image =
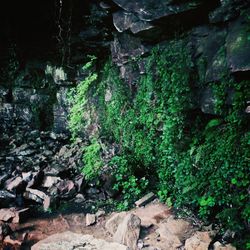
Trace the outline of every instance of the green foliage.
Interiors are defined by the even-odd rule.
[[[116,154],[108,164],[116,180],[114,188],[122,193],[122,199],[118,209],[126,209],[149,188],[157,191],[160,198],[168,204],[177,207],[190,207],[204,220],[212,221],[239,232],[244,231],[249,223],[249,217],[250,213],[248,188],[250,184],[250,175],[248,166],[249,156],[249,133],[247,127],[247,122],[243,113],[249,92],[248,87],[249,82],[235,82],[225,79],[220,83],[212,85],[214,96],[216,100],[215,109],[217,115],[212,118],[194,110],[191,90],[194,85],[193,80],[193,67],[185,41],[175,41],[153,49],[150,56],[146,58],[145,74],[141,76],[135,92],[120,79],[118,69],[109,61],[99,76],[100,80],[96,86],[92,85],[96,78],[88,80],[87,89],[94,88],[95,95],[98,99],[94,106],[99,118],[100,133],[101,139],[120,146]],[[232,104],[228,103],[228,89],[233,89]],[[97,165],[100,169],[102,165],[91,162],[91,157],[96,159],[96,155],[89,157],[90,166]],[[87,91],[84,91],[83,104],[87,102],[88,98]],[[100,156],[99,149],[95,151]],[[86,168],[91,170],[91,166]]]
[[[82,158],[84,166],[82,169],[82,171],[86,179],[86,180],[90,180],[96,178],[100,173],[101,168],[103,164],[103,162],[101,158],[101,146],[97,139],[92,139],[91,144],[84,148],[83,159]]]
[[[123,195],[122,200],[118,205],[118,209],[121,210],[125,210],[129,208],[137,198],[141,196],[146,189],[148,185],[148,180],[144,177],[140,178],[136,176],[133,172],[132,166],[133,166],[132,162],[129,162],[130,158],[127,156],[115,156],[110,163],[110,164],[114,169],[114,173],[116,180],[116,184],[114,185],[114,189],[118,191],[121,190]]]
[[[83,129],[85,126],[86,121],[84,119],[84,113],[86,106],[88,103],[88,93],[90,89],[90,88],[96,80],[97,78],[97,74],[92,71],[92,68],[94,64],[94,62],[96,58],[92,55],[89,62],[83,66],[82,70],[88,72],[88,73],[84,80],[79,83],[76,88],[73,88],[68,94],[68,100],[71,106],[69,117],[68,126],[72,135],[72,138],[75,139]]]

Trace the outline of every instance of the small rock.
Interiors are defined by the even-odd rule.
[[[74,200],[74,202],[79,203],[81,203],[85,201],[85,198],[83,194],[77,194]]]
[[[150,202],[155,198],[155,194],[152,192],[149,193],[137,201],[136,200],[135,204],[137,207],[143,206]]]
[[[215,242],[213,246],[214,248],[214,250],[235,250],[237,249],[230,244],[224,245],[217,241],[218,242]]]
[[[137,242],[139,238],[140,232],[141,221],[139,217],[133,214],[128,214],[123,220],[121,224],[119,224],[119,225],[116,232],[113,237],[113,240],[118,243],[128,246],[131,250],[137,250]]]
[[[0,209],[0,220],[6,222],[7,222],[14,218],[16,214],[15,213],[15,209],[13,208],[9,208],[11,209]]]
[[[88,214],[90,213],[86,214],[86,226],[88,226],[92,225],[96,222],[96,218],[95,214]]]
[[[49,188],[54,185],[61,181],[61,178],[60,177],[52,176],[45,176],[42,186],[46,188]]]
[[[21,185],[22,187],[23,181],[22,177],[18,176],[19,177],[15,177],[7,181],[6,180],[5,187],[8,191],[13,191],[11,190],[18,189]]]
[[[103,210],[98,210],[96,214],[95,214],[97,218],[101,217],[105,215],[105,211]]]
[[[211,242],[211,240],[210,236],[208,232],[196,232],[193,236],[185,241],[185,250],[208,250],[208,248]]]
[[[73,181],[69,180],[64,180],[60,182],[56,185],[58,189],[59,193],[62,198],[71,198],[76,192],[75,186]]]

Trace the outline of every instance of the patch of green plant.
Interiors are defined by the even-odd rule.
[[[83,106],[77,110],[78,115],[85,105],[95,98],[94,108],[98,114],[98,121],[100,130],[98,136],[107,143],[118,145],[115,154],[106,165],[115,178],[114,188],[120,192],[122,196],[118,208],[122,210],[127,209],[150,188],[157,192],[162,201],[177,208],[189,207],[205,221],[216,223],[237,232],[243,236],[249,224],[249,201],[248,188],[250,184],[249,161],[249,132],[244,111],[249,93],[248,87],[249,81],[236,82],[225,79],[211,86],[214,94],[216,115],[208,116],[193,110],[192,87],[195,86],[192,63],[185,41],[175,41],[154,48],[146,59],[145,72],[141,77],[134,91],[120,79],[119,71],[109,60],[99,74],[86,83],[87,89],[83,95]],[[92,142],[85,161],[85,168],[90,177],[99,171],[92,171],[93,166],[97,166],[101,170],[102,166],[100,162],[102,149],[96,145],[97,141]],[[99,165],[92,162],[93,158],[98,159]],[[230,89],[233,95],[227,97]],[[76,124],[83,125],[81,119]],[[89,90],[92,96],[88,95]]]
[[[116,181],[114,188],[117,191],[121,191],[122,193],[122,198],[120,202],[119,202],[117,206],[118,210],[126,210],[131,207],[131,206],[143,193],[147,188],[148,186],[148,180],[144,177],[141,178],[135,175],[134,170],[134,166],[133,162],[128,161],[132,159],[127,156],[116,156],[111,160],[110,164],[114,170],[114,174]]]
[[[103,162],[101,158],[101,146],[97,139],[93,138],[95,139],[92,139],[90,145],[84,147],[83,152],[83,159],[82,157],[83,162],[83,166],[82,171],[86,179],[87,180],[91,180],[99,176],[102,165],[103,167]]]
[[[82,69],[83,71],[87,72],[87,75],[76,87],[69,91],[68,96],[68,100],[71,107],[70,109],[68,121],[68,126],[72,136],[73,141],[81,132],[82,132],[85,126],[86,122],[84,118],[84,112],[88,103],[88,94],[91,87],[97,79],[97,73],[93,72],[94,60],[95,62],[96,57],[92,56],[91,55],[90,60],[90,61],[85,64]]]

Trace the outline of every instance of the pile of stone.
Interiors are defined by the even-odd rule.
[[[9,137],[6,133],[1,137],[0,164],[0,240],[7,236],[11,231],[7,223],[18,223],[30,216],[32,209],[41,209],[49,211],[57,209],[61,202],[71,200],[78,202],[84,202],[87,200],[106,199],[108,194],[104,189],[98,188],[95,183],[90,183],[86,182],[84,176],[80,171],[83,166],[82,159],[82,149],[85,145],[80,139],[71,145],[69,136],[65,134],[57,134],[53,132],[42,132],[37,130],[27,131],[19,129]]]
[[[219,239],[216,235],[217,231],[212,228],[194,224],[191,219],[183,219],[176,217],[172,210],[168,207],[160,202],[156,199],[152,200],[152,192],[137,202],[137,208],[127,212],[114,213],[110,215],[106,215],[104,211],[100,210],[94,214],[87,214],[85,218],[86,219],[85,228],[82,232],[82,234],[74,233],[68,228],[66,232],[58,233],[52,235],[40,241],[36,244],[32,246],[32,250],[41,250],[60,249],[71,250],[75,249],[102,250],[106,249],[127,250],[200,250],[237,250],[232,245],[218,240]],[[104,231],[101,235],[99,232]],[[88,235],[91,231],[92,235]]]

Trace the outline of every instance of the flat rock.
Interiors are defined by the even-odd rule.
[[[71,232],[68,231],[66,232],[52,235],[45,239],[32,246],[31,250],[86,250],[129,250],[129,248],[123,245],[116,243],[110,243],[100,239],[96,239],[91,235],[84,235]]]
[[[159,226],[159,230],[158,230],[162,238],[168,238],[170,234],[177,236],[181,241],[185,236],[191,229],[191,227],[190,223],[182,219],[174,219],[173,215],[172,217],[171,215],[170,217],[165,220],[167,221],[162,222]]]
[[[146,195],[142,197],[142,198],[135,202],[135,205],[138,207],[143,206],[150,202],[155,198],[155,194],[152,192],[151,192]]]
[[[133,214],[128,214],[123,220],[121,224],[119,224],[119,225],[116,232],[113,237],[113,240],[118,243],[123,244],[127,246],[132,250],[137,250],[137,242],[139,238],[140,232],[141,221],[139,217]]]
[[[144,207],[140,207],[135,209],[133,212],[136,215],[141,219],[141,225],[144,227],[149,227],[149,226],[154,224],[156,225],[160,223],[162,221],[168,218],[171,214],[170,208],[165,205],[161,203],[151,203]]]

